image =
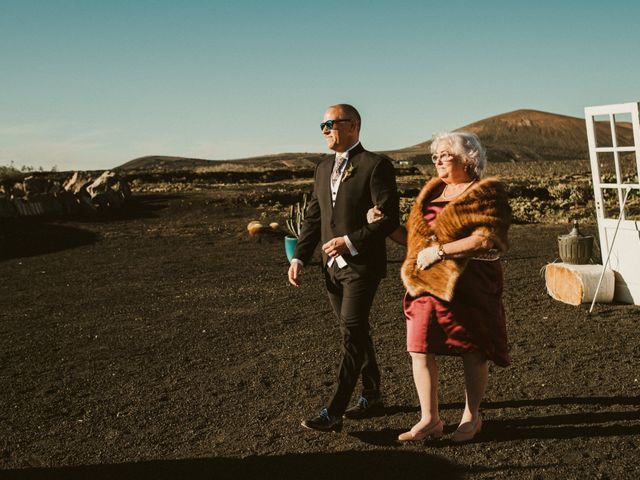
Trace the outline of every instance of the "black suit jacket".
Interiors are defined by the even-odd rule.
[[[399,226],[399,201],[393,165],[388,158],[366,151],[360,143],[349,152],[349,161],[345,170],[350,172],[341,182],[334,207],[332,203],[330,181],[335,156],[331,155],[321,161],[316,167],[314,178],[314,190],[308,205],[305,220],[296,248],[294,256],[307,264],[319,242],[325,243],[332,238],[347,235],[358,252],[356,256],[345,254],[343,258],[355,273],[361,276],[367,274],[382,277],[386,274],[386,253],[385,238]],[[371,224],[367,223],[366,212],[376,204],[385,215],[383,219]],[[327,262],[329,257],[322,251],[323,267]]]

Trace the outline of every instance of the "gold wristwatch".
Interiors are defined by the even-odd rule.
[[[438,245],[437,255],[441,261],[445,259],[446,258],[446,254],[445,253],[442,245]]]

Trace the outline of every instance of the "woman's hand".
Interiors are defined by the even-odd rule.
[[[406,246],[407,242],[407,233],[406,229],[403,225],[399,225],[392,233],[388,235],[390,239],[397,243],[401,245]],[[366,215],[367,221],[369,224],[374,223],[380,220],[386,216],[379,210],[377,206],[372,207],[374,208],[369,209]]]
[[[366,217],[369,224],[373,223],[380,220],[384,217],[384,214],[379,210],[377,206],[374,206],[374,207],[368,210]]]
[[[426,247],[428,248],[423,249],[418,253],[416,263],[421,270],[425,270],[426,269],[441,259],[438,254],[439,246]]]

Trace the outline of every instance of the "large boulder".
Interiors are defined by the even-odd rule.
[[[81,192],[86,191],[87,187],[92,183],[92,179],[88,174],[84,172],[80,172],[76,171],[73,175],[64,182],[63,187],[65,190],[77,195]]]
[[[64,214],[68,216],[75,216],[81,212],[81,208],[78,200],[74,194],[66,190],[63,189],[55,195],[57,199],[60,204]]]
[[[50,182],[47,179],[35,176],[30,176],[23,179],[23,187],[25,192],[28,197],[39,194],[45,193],[48,191]]]
[[[130,198],[132,194],[131,189],[129,183],[125,180],[121,178],[119,178],[119,182],[115,185],[113,189],[117,192],[119,192],[126,201]]]
[[[51,194],[57,195],[64,191],[60,182],[56,180],[49,182],[49,186],[47,192]]]
[[[11,197],[14,198],[21,198],[25,196],[26,194],[23,183],[21,182],[16,182],[11,189]]]
[[[4,181],[0,183],[0,196],[5,196],[10,199],[12,192],[13,186],[13,182],[10,182]]]
[[[93,203],[100,207],[121,207],[124,203],[131,193],[128,184],[123,180],[119,176],[116,172],[110,171],[105,171],[93,182],[87,187],[87,191],[91,197]]]
[[[96,205],[92,201],[91,197],[89,195],[86,191],[79,192],[76,196],[80,209],[80,213],[88,215],[95,213],[97,209]]]

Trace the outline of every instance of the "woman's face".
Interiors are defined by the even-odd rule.
[[[463,163],[461,159],[451,153],[451,146],[448,144],[443,142],[438,145],[437,151],[432,156],[438,176],[446,183],[451,183],[455,184],[470,181],[470,178],[466,171]]]

